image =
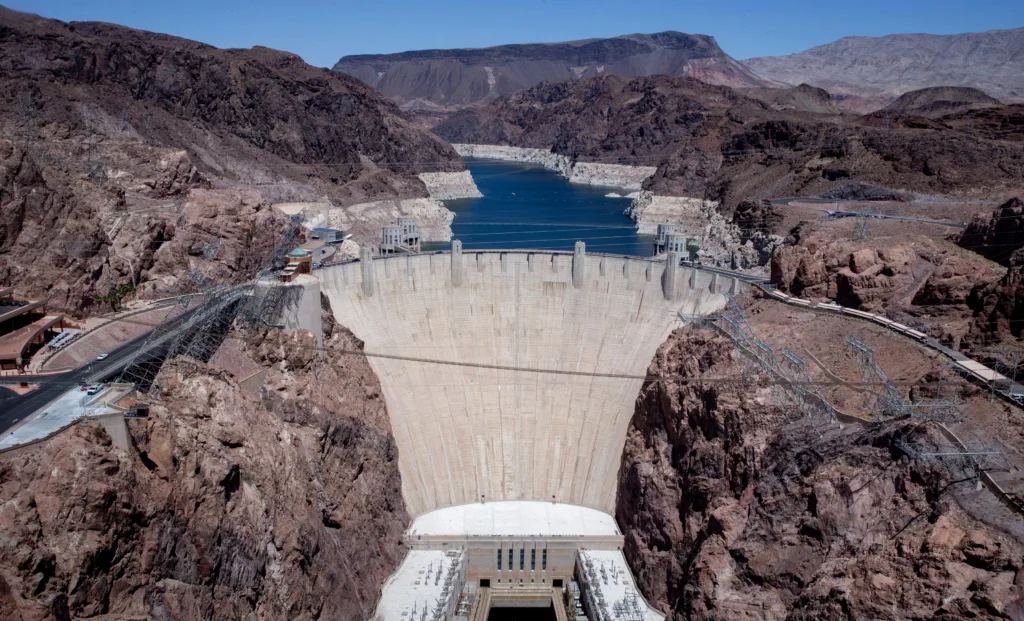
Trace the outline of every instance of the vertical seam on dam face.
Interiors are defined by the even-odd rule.
[[[451,255],[416,255],[362,260],[359,268],[341,264],[318,272],[337,320],[364,341],[366,353],[465,363],[478,366],[457,366],[370,356],[369,361],[380,379],[398,447],[404,498],[413,517],[442,507],[491,500],[555,500],[613,512],[617,471],[629,421],[643,380],[577,375],[572,372],[644,375],[659,345],[680,322],[677,312],[705,314],[724,307],[724,298],[718,277],[695,269],[680,275],[680,269],[644,259],[587,255],[581,246],[572,253],[518,252],[464,253],[455,241]],[[495,369],[493,365],[558,372]],[[535,261],[548,261],[548,268],[536,269]],[[677,286],[682,277],[689,286]]]

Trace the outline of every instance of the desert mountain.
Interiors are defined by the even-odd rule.
[[[948,115],[962,113],[982,109],[1002,106],[1001,102],[977,89],[965,87],[930,87],[905,93],[884,109],[891,113],[913,115],[929,118],[937,118]]]
[[[435,132],[451,142],[546,148],[575,160],[659,167],[643,188],[657,194],[706,198],[719,201],[729,210],[748,198],[812,195],[829,192],[865,191],[865,186],[932,195],[963,195],[1005,192],[1020,185],[1022,151],[1014,142],[1024,133],[1024,124],[1002,123],[1002,135],[989,137],[973,131],[956,116],[931,121],[917,117],[918,123],[885,127],[875,118],[812,113],[795,109],[776,109],[727,87],[711,85],[689,78],[657,76],[630,79],[611,75],[590,79],[546,83],[504,97],[485,107],[461,111],[436,127]],[[1019,119],[1018,106],[1003,106],[984,111]]]
[[[198,42],[101,23],[62,23],[0,8],[0,239],[0,283],[16,285],[19,294],[50,297],[52,307],[84,312],[108,292],[137,280],[147,292],[171,292],[189,272],[220,280],[246,278],[262,259],[253,253],[280,240],[281,222],[269,204],[278,201],[328,200],[342,205],[374,198],[428,196],[415,172],[462,169],[461,160],[447,144],[399,117],[396,106],[356,79],[307,65],[292,54],[262,48],[220,50]]]
[[[824,88],[837,95],[847,95],[882,102],[909,91],[935,86],[962,86],[976,88],[1003,101],[1018,101],[1024,99],[1024,28],[952,35],[898,34],[880,37],[847,37],[791,55],[747,59],[742,62],[757,74],[771,80],[795,85],[805,83]]]
[[[722,51],[712,36],[667,32],[558,43],[503,45],[490,48],[412,51],[397,54],[345,56],[334,67],[334,71],[353,76],[371,85],[406,109],[419,110],[490,102],[498,97],[545,81],[592,77],[604,74],[643,76],[658,74],[695,77],[709,83],[751,87],[770,85]]]

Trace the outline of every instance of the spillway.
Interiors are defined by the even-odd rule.
[[[456,241],[452,253],[370,258],[318,270],[317,275],[339,322],[364,341],[371,365],[379,376],[398,447],[404,499],[413,517],[446,507],[484,501],[539,500],[573,504],[613,513],[620,454],[643,376],[657,349],[684,316],[704,315],[724,307],[724,292],[733,291],[743,283],[663,260],[587,254],[580,243],[575,253],[528,251],[465,252]]]

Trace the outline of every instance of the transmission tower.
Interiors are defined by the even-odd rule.
[[[812,386],[810,374],[804,361],[791,351],[785,349],[780,357],[767,342],[758,337],[746,317],[745,313],[731,294],[725,294],[728,300],[727,309],[718,316],[722,320],[711,324],[728,336],[740,354],[741,369],[745,382],[752,383],[759,377],[767,378],[770,382],[773,404],[780,409],[789,422],[793,421],[793,413],[809,419],[823,419],[830,423],[836,421],[836,412],[826,399]]]
[[[986,473],[996,471],[1006,471],[1010,469],[1009,463],[1002,451],[994,450],[982,441],[966,441],[962,443],[913,442],[903,438],[896,438],[893,443],[896,448],[914,460],[931,460],[939,462],[957,476],[979,480]]]
[[[191,269],[184,280],[181,292],[159,326],[150,332],[142,346],[136,349],[132,358],[122,372],[118,381],[135,384],[139,394],[151,394],[159,392],[157,381],[164,360],[182,356],[205,362],[214,354],[228,332],[235,317],[240,311],[249,307],[256,280],[272,271],[287,251],[297,231],[294,226],[289,226],[283,237],[283,242],[274,249],[265,267],[256,278],[238,286],[228,286],[221,284],[208,284],[204,273],[199,269]],[[203,246],[203,258],[213,261],[219,254],[219,238],[213,238]]]
[[[849,336],[846,342],[855,355],[860,371],[860,381],[865,384],[876,383],[881,385],[881,393],[875,393],[871,392],[866,404],[867,408],[880,420],[903,415],[909,413],[906,409],[906,403],[902,392],[890,383],[887,375],[877,361],[874,348],[853,336]]]

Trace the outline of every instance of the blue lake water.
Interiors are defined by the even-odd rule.
[[[530,248],[556,250],[572,250],[576,241],[585,241],[588,251],[645,256],[651,255],[651,237],[637,234],[633,222],[622,213],[629,205],[630,199],[605,197],[612,189],[570,183],[561,175],[539,166],[510,162],[467,158],[466,163],[483,197],[446,202],[447,207],[456,214],[452,226],[454,238],[462,241],[464,250]]]

